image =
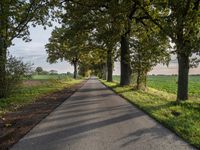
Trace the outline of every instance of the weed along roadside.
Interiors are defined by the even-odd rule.
[[[130,86],[120,87],[118,83],[116,82],[108,82],[104,80],[100,80],[103,84],[111,89],[117,94],[124,98],[131,103],[141,109],[145,112],[150,116],[171,130],[176,134],[192,145],[198,148],[200,148],[200,116],[199,106],[197,102],[192,102],[194,101],[190,100],[186,102],[177,103],[176,100],[176,96],[173,94],[157,90],[158,89],[149,88],[145,91],[140,91],[134,90],[132,86]]]
[[[57,86],[57,88],[54,88],[50,90],[45,90],[41,93],[38,94],[38,96],[33,98],[27,102],[20,102],[20,107],[18,107],[16,111],[12,105],[7,105],[4,110],[9,111],[9,112],[2,114],[0,120],[0,149],[2,150],[7,149],[10,147],[20,139],[36,125],[57,107],[69,97],[87,81],[85,80],[76,80],[74,81],[69,82],[66,84],[61,86],[61,85]],[[30,98],[28,95],[26,99]],[[24,92],[23,95],[27,95]],[[25,97],[22,98],[25,99]],[[16,106],[16,101],[15,104]]]

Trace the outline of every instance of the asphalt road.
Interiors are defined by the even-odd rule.
[[[107,88],[96,79],[94,78],[88,80],[86,84],[75,93],[47,117],[43,120],[15,145],[10,149],[15,150],[189,150],[194,149],[189,145],[163,126],[156,122],[140,110],[130,104],[125,100]]]

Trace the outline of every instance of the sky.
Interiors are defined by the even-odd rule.
[[[18,57],[22,57],[24,62],[28,62],[33,63],[35,68],[39,66],[43,68],[44,70],[48,71],[52,70],[56,70],[60,73],[73,72],[73,66],[72,66],[67,62],[60,62],[53,64],[49,64],[47,61],[47,54],[45,50],[45,44],[47,44],[52,31],[54,27],[50,28],[47,28],[45,31],[42,26],[38,26],[35,28],[31,27],[30,30],[30,36],[32,40],[31,42],[26,43],[20,39],[15,39],[13,42],[14,45],[9,48],[9,53],[14,56]],[[160,64],[153,68],[153,70],[148,74],[166,74],[168,75],[173,74],[177,74],[178,72],[178,68],[176,60],[174,56],[173,61],[171,61],[168,67],[161,64]],[[120,74],[120,63],[116,61],[113,74],[118,75]],[[194,69],[190,69],[190,74],[200,74],[200,67]]]
[[[35,28],[31,27],[30,30],[30,36],[32,40],[31,42],[26,43],[20,39],[15,39],[13,42],[14,46],[11,46],[9,49],[9,53],[14,56],[18,57],[22,57],[24,62],[29,62],[34,64],[33,68],[34,67],[35,68],[39,66],[48,71],[52,70],[56,70],[60,73],[73,72],[73,68],[69,63],[65,62],[60,62],[53,64],[49,64],[47,61],[47,54],[45,48],[45,44],[49,43],[48,42],[48,40],[51,35],[53,28],[47,28],[45,31],[42,26],[38,26]]]

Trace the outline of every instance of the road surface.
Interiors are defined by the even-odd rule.
[[[135,107],[119,96],[115,94],[96,79],[92,78],[86,82],[85,85],[76,92],[54,111],[34,128],[23,138],[10,149],[13,150],[190,150],[194,148],[189,145],[163,126],[156,122],[140,110]]]

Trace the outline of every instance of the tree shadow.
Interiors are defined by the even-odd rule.
[[[103,91],[101,92],[108,90],[105,88],[93,88],[95,89],[89,88],[85,88],[83,89],[79,89],[78,92],[86,92],[89,93],[87,92],[99,91],[97,92],[101,91]],[[90,84],[91,84],[91,83],[90,82]]]
[[[53,121],[51,119],[49,120],[45,120],[45,125],[43,126],[44,128],[39,127],[38,131],[32,133],[22,140],[21,139],[22,144],[30,145],[35,144],[41,143],[43,145],[47,145],[48,148],[50,144],[52,147],[54,142],[58,142],[62,141],[64,139],[68,141],[69,140],[74,137],[78,137],[91,131],[97,129],[123,122],[134,118],[140,117],[144,114],[138,111],[134,112],[130,112],[128,107],[126,111],[128,112],[123,114],[115,112],[118,115],[113,115],[113,117],[105,118],[107,119],[102,119],[102,116],[100,120],[99,121],[98,117],[89,118],[77,121],[71,122],[70,123],[66,121],[66,123],[62,120],[65,118],[59,118]],[[118,111],[122,109],[124,110],[126,108],[118,106],[118,108],[112,108]],[[51,124],[54,122],[58,122],[61,124],[51,125]],[[106,111],[108,110],[106,109],[104,110],[100,110],[100,112]],[[94,116],[95,112],[91,112],[90,113]],[[88,114],[81,114],[81,115],[85,116],[84,115],[88,116]],[[77,116],[72,116],[72,118],[77,117]],[[65,119],[69,119],[67,116]],[[47,125],[50,124],[50,126],[49,125],[47,129]],[[82,117],[79,116],[81,119]],[[48,141],[53,141],[53,143],[52,142]],[[96,112],[96,113],[100,113],[98,112]],[[38,146],[34,147],[37,148],[37,147]]]
[[[167,138],[174,143],[177,141],[181,141],[181,139],[177,136],[167,129],[158,124],[154,125],[156,126],[150,127],[148,129],[148,127],[136,130],[135,132],[130,133],[127,135],[117,140],[117,141],[120,140],[124,141],[122,145],[119,147],[123,148],[128,146],[133,143],[146,144],[146,145],[149,144],[149,145],[153,144],[152,142],[158,143],[159,146],[159,140],[163,140],[162,139],[166,142],[164,143],[167,144]],[[170,142],[169,144],[171,144]],[[186,146],[186,143],[185,144]]]

